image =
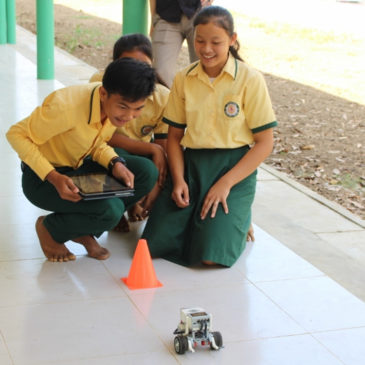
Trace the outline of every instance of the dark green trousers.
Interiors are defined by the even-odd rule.
[[[198,264],[204,261],[211,261],[228,267],[232,266],[241,254],[245,247],[247,234],[251,221],[251,207],[254,197],[256,185],[256,171],[232,188],[227,199],[229,213],[225,214],[220,204],[214,219],[208,216],[203,220],[199,217],[205,197],[210,187],[239,161],[248,150],[248,146],[236,149],[203,149],[198,150],[188,149],[184,152],[185,172],[185,180],[189,186],[190,202],[189,207],[179,209],[171,198],[172,186],[171,178],[167,179],[165,186],[154,204],[153,209],[145,227],[142,237],[146,239],[152,256],[164,258],[175,263],[186,266]]]
[[[117,153],[126,160],[128,169],[132,171],[135,176],[135,194],[133,197],[105,199],[86,201],[82,200],[76,203],[62,199],[52,184],[46,181],[42,181],[29,167],[25,165],[23,170],[22,183],[23,191],[28,200],[36,206],[53,213],[46,216],[43,223],[51,235],[56,242],[62,243],[84,235],[92,235],[98,237],[105,231],[113,229],[118,223],[125,210],[132,206],[150,191],[154,186],[157,180],[158,172],[153,162],[147,158],[128,154],[123,149],[115,149]],[[103,167],[89,159],[85,159],[84,164],[76,170],[69,167],[65,167],[57,168],[57,171],[70,176],[77,173],[105,171]]]

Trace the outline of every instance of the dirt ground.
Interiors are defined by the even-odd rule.
[[[279,125],[275,131],[275,145],[274,152],[265,162],[293,179],[332,201],[336,202],[361,218],[365,219],[365,90],[365,75],[363,71],[365,62],[365,40],[344,35],[327,34],[308,29],[304,30],[278,24],[262,24],[259,20],[240,16],[237,23],[244,30],[245,42],[241,42],[241,54],[249,63],[262,71],[265,75]],[[59,4],[54,4],[56,45],[97,68],[102,69],[110,62],[113,43],[121,35],[121,24],[91,15],[82,10],[75,10]],[[16,0],[17,24],[35,33],[35,3],[28,0]],[[186,49],[182,49],[178,67],[186,65],[188,61]]]

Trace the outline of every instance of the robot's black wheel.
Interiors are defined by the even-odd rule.
[[[223,345],[223,341],[222,336],[220,332],[212,332],[213,337],[218,348],[221,348]],[[212,343],[211,345],[211,349],[215,349],[212,347]]]
[[[174,342],[174,347],[177,354],[183,354],[187,351],[188,347],[188,340],[186,336],[179,335],[175,337]]]

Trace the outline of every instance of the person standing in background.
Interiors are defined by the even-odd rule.
[[[154,60],[153,66],[170,89],[176,72],[176,65],[183,41],[186,39],[188,45],[190,64],[198,59],[195,53],[194,46],[194,33],[193,20],[194,16],[201,8],[212,4],[214,0],[150,0],[151,24],[150,36],[152,41]]]

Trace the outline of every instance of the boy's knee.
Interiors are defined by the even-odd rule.
[[[139,185],[144,187],[148,192],[154,187],[157,181],[159,172],[157,168],[154,163],[150,159],[144,158],[142,163],[140,167],[141,167],[136,175],[136,179],[135,183]]]
[[[125,210],[124,204],[123,203],[120,199],[114,198],[113,199],[109,199],[105,200],[105,206],[103,210],[102,215],[99,217],[101,221],[103,221],[105,226],[105,230],[109,230],[113,228],[119,223],[120,219],[123,214]]]

